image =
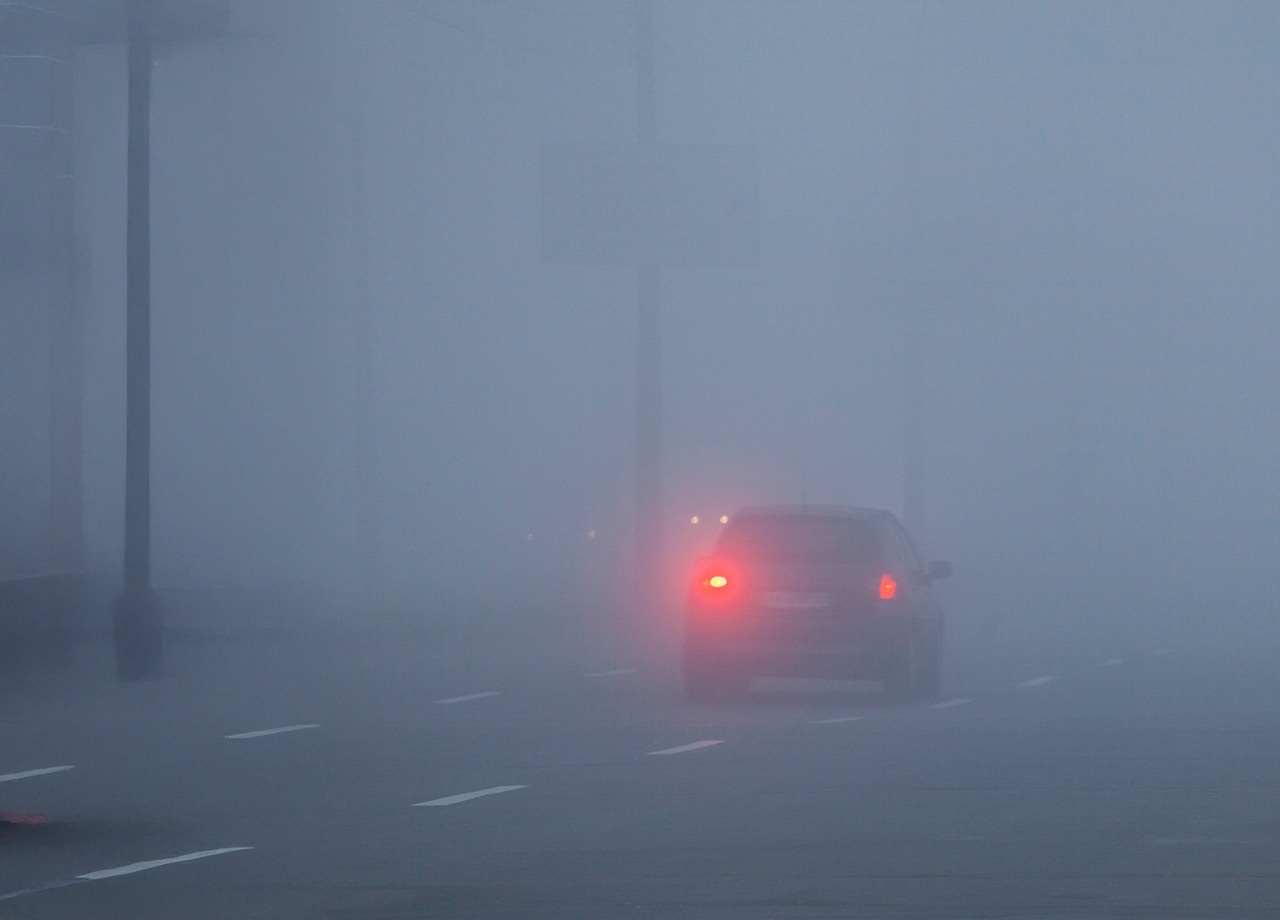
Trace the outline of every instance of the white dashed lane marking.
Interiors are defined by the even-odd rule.
[[[284,733],[313,729],[322,727],[318,724],[313,723],[292,725],[269,729],[252,731],[235,734],[224,735],[226,739],[240,740],[241,739],[249,739]]]
[[[945,701],[929,705],[928,708],[933,709],[945,709],[959,706],[973,702],[973,698],[956,698]]]
[[[1102,662],[1101,666],[1111,667],[1123,665],[1127,661],[1123,658],[1112,658]]]
[[[700,749],[723,743],[723,740],[704,740],[666,749],[648,752],[649,756],[659,756],[672,755]]]
[[[74,765],[64,765],[51,767],[35,769],[6,774],[0,774],[0,783],[25,779],[74,769]]]
[[[449,698],[438,699],[434,701],[437,704],[450,705],[484,698],[493,697],[499,695],[499,691],[486,691]]]
[[[527,788],[527,785],[503,785],[476,791],[453,795],[417,803],[412,807],[432,806],[430,807],[448,806],[483,797]]]
[[[1027,680],[1020,685],[1027,688],[1040,686],[1058,679],[1056,676],[1050,675],[1046,675]]]
[[[862,720],[865,717],[856,715],[854,716],[847,716],[815,720],[810,724],[832,724],[849,722]]]
[[[0,894],[0,901],[5,901],[86,882],[96,881],[135,873],[173,864],[193,861],[219,855],[253,849],[253,847],[236,846],[195,852],[177,856],[134,863],[122,866],[85,873],[70,879],[65,879],[33,887]]]
[[[622,676],[636,673],[636,668],[626,668],[621,669],[589,673],[586,677],[600,678]]]
[[[86,873],[75,878],[85,881],[93,881],[125,875],[173,864],[192,861],[218,855],[252,849],[252,847],[228,847],[196,852],[173,857],[134,863],[128,865]]]

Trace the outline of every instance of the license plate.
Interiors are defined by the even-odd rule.
[[[770,608],[785,609],[819,609],[828,607],[830,603],[830,597],[827,593],[813,592],[765,592],[762,597],[763,605]]]

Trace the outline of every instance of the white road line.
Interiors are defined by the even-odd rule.
[[[73,765],[59,766],[29,770],[25,771],[7,774],[0,774],[0,783],[19,780],[44,775],[75,769]]]
[[[298,724],[263,730],[251,731],[242,733],[225,735],[224,738],[229,739],[248,739],[262,737],[281,733],[320,728],[319,724],[310,723],[308,724]]]
[[[1159,846],[1195,845],[1200,844],[1223,844],[1231,842],[1230,838],[1218,837],[1174,836],[1166,837],[1148,837],[1147,842],[1152,845]]]
[[[1125,664],[1125,659],[1121,658],[1111,658],[1101,663],[1101,666],[1105,666],[1109,667],[1118,666]]]
[[[458,794],[417,803],[414,803],[413,807],[430,806],[448,806],[478,798],[527,788],[527,785],[502,785],[472,792]]]
[[[637,673],[635,668],[626,668],[614,670],[589,673],[587,677],[599,678],[621,676]]]
[[[21,889],[0,894],[0,901],[5,901],[40,893],[72,885],[79,884],[81,880],[73,879],[66,879],[40,885],[30,888]]]
[[[722,740],[703,740],[667,749],[648,752],[649,755],[654,756],[671,755],[695,750],[708,747],[722,743]]]
[[[1028,680],[1022,683],[1021,686],[1027,688],[1040,686],[1058,679],[1056,676],[1050,675],[1045,675]]]
[[[438,699],[434,701],[437,704],[450,705],[483,698],[491,697],[499,695],[499,691],[487,691],[477,693],[448,698]]]
[[[926,708],[935,709],[943,709],[955,707],[973,702],[974,698],[956,698],[939,703],[931,704]]]
[[[130,874],[172,864],[186,862],[228,853],[253,849],[252,847],[229,847],[196,852],[178,856],[135,863],[123,866],[96,871],[76,876],[78,880],[93,881]]]
[[[864,716],[845,716],[841,717],[814,720],[809,724],[829,724],[842,723],[862,720]]]

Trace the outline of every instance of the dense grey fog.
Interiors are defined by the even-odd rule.
[[[1268,3],[656,2],[653,8],[658,142],[749,148],[756,164],[756,256],[739,264],[662,266],[667,552],[671,593],[735,508],[764,501],[871,504],[906,514],[927,556],[955,561],[946,592],[956,635],[1191,630],[1208,637],[1274,634],[1280,331],[1278,6]],[[628,589],[635,470],[636,268],[559,263],[543,258],[543,161],[559,145],[636,143],[635,21],[630,3],[577,1],[238,2],[232,38],[158,47],[153,90],[153,551],[157,587],[287,586],[339,599],[373,590],[394,597],[512,597],[531,591],[598,604]],[[124,50],[102,45],[77,52],[74,163],[82,347],[84,532],[89,565],[102,572],[119,568],[123,521],[125,109]],[[24,291],[11,261],[3,313],[3,569],[40,569],[48,530],[47,395],[39,315],[15,306]]]

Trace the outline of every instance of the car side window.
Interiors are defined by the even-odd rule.
[[[892,548],[890,557],[895,565],[901,566],[904,573],[919,576],[924,572],[918,556],[905,531],[897,521],[893,520],[889,524],[887,531]]]
[[[885,561],[890,568],[903,575],[915,573],[910,556],[903,542],[903,538],[900,529],[893,522],[887,521],[883,531]]]
[[[923,575],[925,571],[925,567],[922,562],[920,556],[905,529],[898,525],[898,529],[907,554],[908,560],[913,572],[919,575]]]

